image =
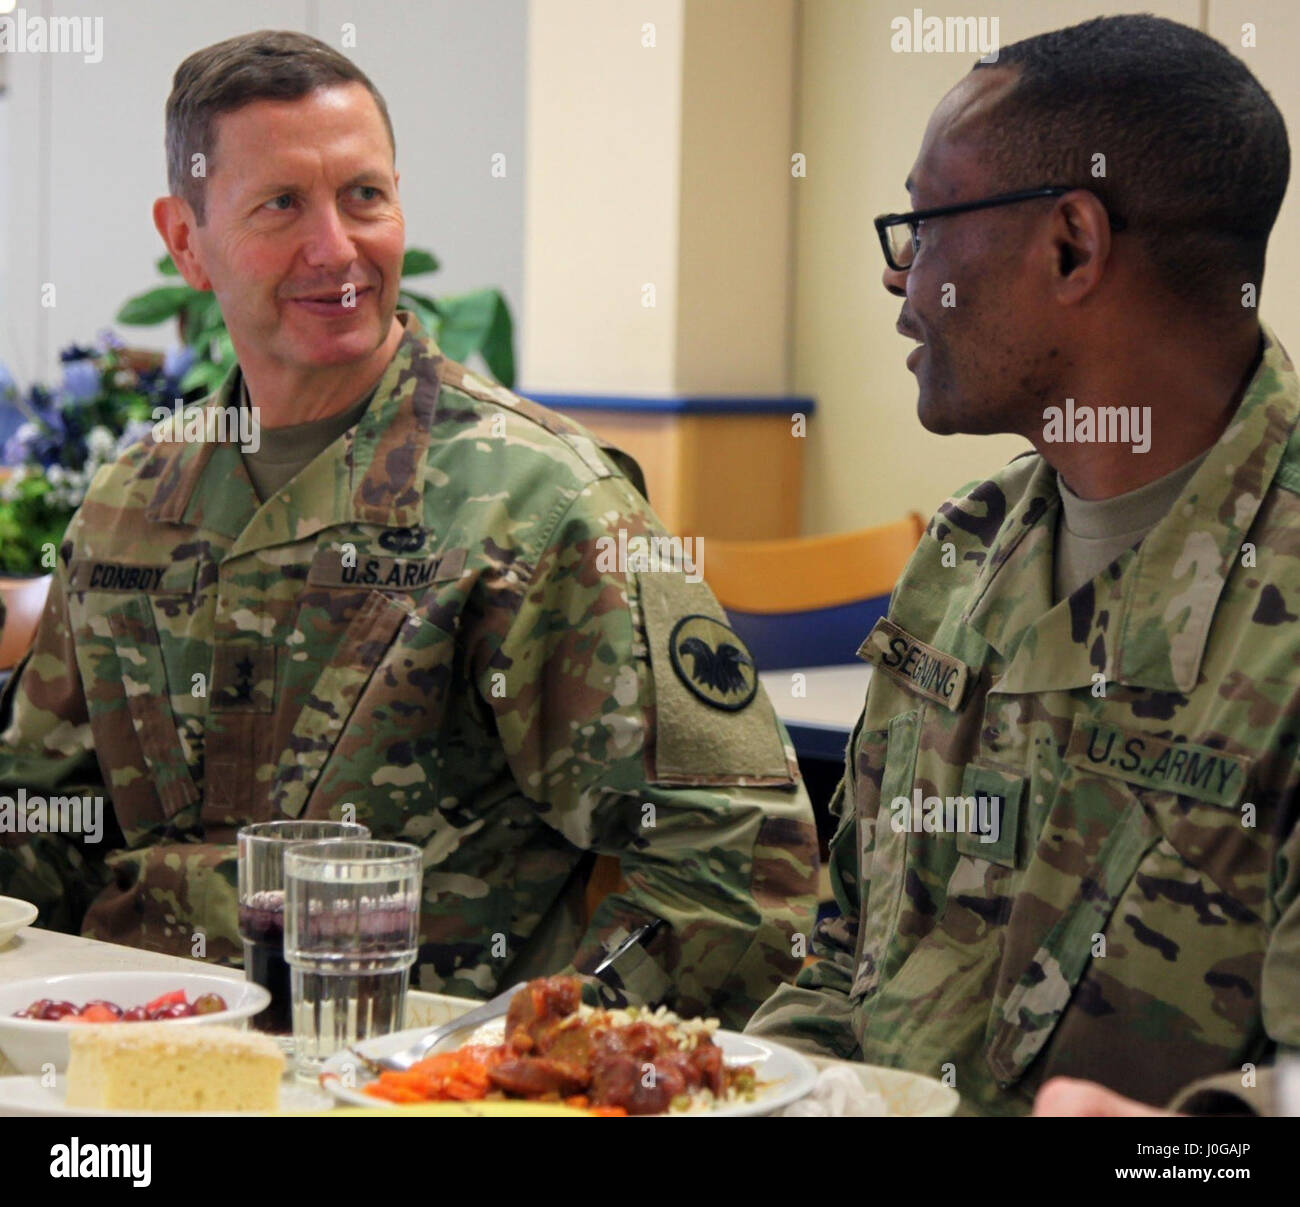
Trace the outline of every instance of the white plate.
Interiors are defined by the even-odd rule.
[[[0,896],[0,947],[4,946],[21,929],[31,924],[39,916],[37,907],[28,902],[16,898]]]
[[[271,997],[263,987],[243,980],[209,974],[169,971],[116,971],[66,974],[31,978],[0,984],[0,1049],[20,1074],[38,1075],[47,1062],[60,1072],[66,1069],[68,1058],[68,1036],[72,1028],[85,1024],[11,1017],[39,999],[68,1000],[81,1007],[93,1000],[108,1000],[124,1008],[145,1004],[165,993],[183,988],[191,1001],[205,993],[219,993],[227,1002],[228,1010],[167,1021],[168,1025],[185,1026],[239,1023],[265,1009]],[[112,1025],[133,1026],[132,1022]]]
[[[162,1117],[166,1112],[131,1112],[119,1110],[95,1110],[87,1108],[68,1108],[65,1103],[66,1083],[63,1074],[58,1074],[54,1086],[44,1086],[39,1076],[22,1076],[0,1077],[0,1117],[19,1116],[92,1116],[115,1117]],[[280,1107],[281,1112],[306,1112],[327,1111],[333,1108],[334,1102],[317,1087],[298,1080],[291,1073],[282,1081]],[[226,1114],[231,1115],[257,1114],[253,1112],[184,1112],[185,1117]]]
[[[813,1062],[819,1071],[830,1068],[847,1068],[869,1093],[879,1094],[884,1101],[888,1117],[946,1117],[954,1115],[961,1103],[956,1089],[944,1085],[937,1079],[905,1070],[813,1056]]]
[[[752,1065],[759,1083],[764,1083],[754,1101],[730,1104],[703,1111],[682,1113],[682,1117],[710,1116],[731,1117],[766,1115],[777,1111],[807,1094],[816,1082],[817,1070],[807,1057],[784,1046],[761,1038],[720,1030],[713,1034],[728,1066]],[[326,1060],[321,1075],[321,1086],[341,1102],[359,1106],[402,1108],[363,1093],[361,1087],[372,1078],[363,1069],[357,1070],[355,1057],[343,1050]],[[416,1028],[357,1044],[358,1053],[376,1060],[407,1047],[427,1032],[427,1028]],[[436,1050],[443,1051],[455,1048],[461,1041],[454,1036]]]

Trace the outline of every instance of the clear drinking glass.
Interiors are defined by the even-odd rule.
[[[271,1004],[251,1020],[253,1028],[282,1038],[283,1047],[290,1048],[292,1028],[290,977],[283,953],[284,870],[283,855],[292,843],[342,839],[363,840],[370,837],[370,830],[359,824],[328,821],[282,820],[248,825],[237,832],[238,863],[239,932],[243,941],[245,978],[265,987],[271,995]]]
[[[420,848],[406,843],[349,840],[293,846],[285,854],[285,957],[290,967],[295,1063],[299,1077],[314,1078],[328,1056],[359,1041],[401,1030],[410,970],[417,954],[423,858]]]

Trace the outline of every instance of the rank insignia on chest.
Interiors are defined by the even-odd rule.
[[[400,528],[387,530],[379,535],[378,542],[384,549],[397,554],[410,554],[419,551],[425,543],[425,532],[418,528]]]
[[[672,630],[668,645],[673,668],[681,682],[699,699],[713,707],[728,711],[737,711],[744,708],[754,699],[758,686],[756,667],[743,642],[731,628],[710,617],[698,613],[681,617]]]
[[[970,668],[962,661],[913,636],[888,618],[881,618],[858,649],[857,655],[900,682],[908,689],[953,711],[960,709],[970,675]]]

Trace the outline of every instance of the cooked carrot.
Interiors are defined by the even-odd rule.
[[[388,1071],[381,1074],[378,1081],[366,1087],[366,1093],[392,1101],[458,1100],[465,1101],[481,1099],[490,1091],[489,1064],[497,1061],[496,1049],[482,1045],[472,1045],[456,1052],[439,1054],[425,1058],[404,1072]]]
[[[386,1071],[363,1089],[368,1096],[400,1104],[428,1101],[477,1101],[494,1092],[490,1075],[491,1070],[513,1054],[507,1045],[468,1045],[452,1052],[435,1054],[417,1062],[405,1071]],[[627,1117],[626,1108],[615,1106],[591,1106],[588,1094],[579,1094],[563,1099],[566,1106],[586,1110],[596,1117]],[[559,1100],[557,1095],[549,1095],[550,1100]]]

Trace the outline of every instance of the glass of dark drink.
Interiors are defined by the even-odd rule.
[[[272,997],[269,1006],[250,1021],[255,1029],[276,1036],[287,1050],[292,1047],[292,1004],[289,969],[284,956],[284,852],[296,843],[369,839],[370,831],[363,825],[342,822],[281,820],[250,825],[237,831],[239,930],[243,941],[245,978],[265,987]]]

